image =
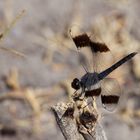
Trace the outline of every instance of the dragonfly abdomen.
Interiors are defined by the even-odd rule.
[[[101,80],[105,78],[107,76],[113,71],[123,64],[129,60],[137,54],[137,52],[132,52],[134,53],[131,53],[123,58],[121,60],[117,62],[113,65],[99,74],[98,78],[100,79],[98,80]]]

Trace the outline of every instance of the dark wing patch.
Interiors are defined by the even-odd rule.
[[[102,92],[101,93],[101,101],[103,105],[104,108],[109,111],[114,111],[119,103],[119,101],[121,94],[121,89],[117,80],[112,78],[105,78],[101,83]]]
[[[73,37],[72,38],[75,44],[78,49],[84,47],[91,45],[90,44],[90,40],[87,34],[86,33]]]
[[[97,88],[97,89],[90,90],[85,92],[85,97],[88,97],[99,96],[101,92],[101,88]]]
[[[105,43],[96,42],[92,41],[90,41],[90,47],[93,53],[100,52],[100,53],[110,51],[110,50]]]
[[[89,36],[85,33],[81,34],[80,34],[76,36],[74,36],[71,34],[71,36],[77,48],[78,49],[84,47],[90,47],[93,53],[100,52],[105,52],[110,51],[110,50],[105,43],[96,42],[91,40]],[[71,33],[71,29],[70,32]]]
[[[101,100],[103,104],[118,104],[119,100],[120,97],[116,95],[112,95],[104,96],[106,95],[101,95]]]

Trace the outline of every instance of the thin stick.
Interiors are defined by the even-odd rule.
[[[73,117],[73,119],[69,117],[62,117],[62,116],[66,110],[67,106],[67,105],[63,103],[59,104],[61,103],[57,104],[56,106],[52,107],[53,112],[55,116],[57,123],[60,128],[62,133],[64,136],[66,140],[84,140],[84,138],[82,136],[78,131],[75,119]]]
[[[78,123],[77,125],[76,120],[75,118],[67,117],[62,117],[68,106],[64,103],[58,103],[56,106],[52,107],[52,110],[55,116],[57,123],[61,130],[61,131],[65,138],[65,140],[107,140],[105,133],[101,125],[102,124],[97,123],[97,125],[94,130],[93,129],[91,133],[85,133],[87,134],[81,133],[78,131]]]

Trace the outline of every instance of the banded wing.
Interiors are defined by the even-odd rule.
[[[84,63],[84,65],[87,69],[88,71],[92,72],[96,72],[98,73],[102,71],[111,66],[111,65],[114,61],[113,56],[111,53],[110,49],[108,47],[105,43],[101,43],[97,41],[95,41],[95,37],[93,40],[93,36],[92,36],[78,28],[78,26],[73,26],[69,31],[71,37],[76,46],[77,50],[78,48],[79,53],[85,56],[86,56],[87,59],[86,64],[87,62],[86,67]],[[81,63],[83,63],[82,61]]]
[[[118,83],[115,79],[107,78],[106,77],[112,72],[120,66],[126,62],[134,57],[134,56],[138,53],[134,52],[126,56],[114,64],[113,56],[112,55],[109,48],[108,48],[106,44],[98,42],[92,39],[91,36],[84,32],[80,32],[82,31],[76,27],[78,26],[75,26],[70,29],[70,34],[72,39],[80,53],[81,54],[85,55],[88,59],[87,60],[88,64],[87,66],[91,69],[86,69],[87,72],[92,72],[90,73],[97,72],[98,74],[98,80],[102,82],[101,89],[99,84],[91,86],[86,92],[85,95],[86,97],[99,96],[101,92],[101,100],[104,108],[110,111],[113,111],[118,103],[120,97],[121,91],[120,87]],[[91,85],[90,83],[94,83],[93,80],[95,80],[95,76],[92,78],[91,79],[88,75],[86,79],[85,77],[85,83],[89,83],[89,85]],[[86,74],[89,75],[89,73]]]
[[[101,95],[101,101],[103,106],[106,110],[111,111],[111,112],[115,110],[119,102],[120,97],[122,92],[119,84],[117,80],[112,78],[106,78],[102,81],[101,82],[101,86],[102,90]]]
[[[113,111],[114,110],[116,105],[118,104],[121,93],[121,90],[119,84],[116,79],[110,78],[106,78],[109,74],[120,66],[125,63],[129,60],[133,58],[137,53],[138,52],[135,52],[131,53],[124,57],[120,60],[107,69],[98,74],[99,80],[103,80],[101,82],[102,91],[101,96],[101,100],[104,108],[110,111]]]

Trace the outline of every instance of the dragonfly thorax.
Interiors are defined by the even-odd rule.
[[[87,73],[82,77],[80,83],[81,81],[81,85],[84,86],[82,87],[88,90],[90,90],[91,86],[93,86],[99,82],[98,75],[99,74],[95,72],[93,73]]]
[[[93,87],[95,85],[99,82],[98,73],[94,72],[95,73],[88,73],[90,72],[87,73],[83,76],[82,77],[80,80],[78,78],[74,78],[71,84],[72,88],[76,89],[74,90],[79,90],[80,88],[90,90],[91,86]]]

